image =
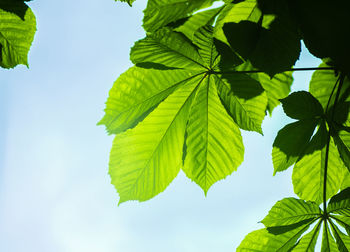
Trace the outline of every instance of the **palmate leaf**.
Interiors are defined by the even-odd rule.
[[[153,32],[161,28],[170,23],[183,18],[190,16],[194,12],[203,8],[210,7],[215,0],[149,0],[146,8],[144,11],[143,25],[144,29],[148,32]]]
[[[28,61],[27,56],[35,34],[36,28],[36,21],[33,12],[21,1],[0,1],[0,50],[1,48],[0,57],[0,66],[4,68],[12,68],[19,64],[22,64],[28,66]]]
[[[99,124],[105,124],[108,132],[117,134],[113,144],[110,159],[110,173],[112,180],[120,196],[120,203],[129,200],[143,201],[151,198],[164,190],[177,174],[180,168],[206,192],[212,184],[232,173],[243,160],[243,146],[239,128],[260,131],[267,104],[266,93],[259,83],[247,75],[241,74],[239,78],[227,77],[220,72],[221,57],[214,46],[210,26],[199,30],[193,37],[193,43],[182,34],[166,28],[153,33],[136,43],[131,52],[131,59],[137,66],[131,68],[116,81],[107,101],[106,114]],[[226,92],[224,97],[222,89]]]

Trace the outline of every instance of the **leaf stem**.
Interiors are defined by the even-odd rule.
[[[264,73],[264,71],[258,70],[254,70],[238,71],[232,70],[230,71],[210,71],[210,73],[217,74],[237,74],[254,73]],[[297,71],[306,71],[323,70],[335,70],[335,68],[331,67],[309,67],[305,68],[294,68],[285,70],[284,72]]]
[[[326,148],[325,165],[324,170],[323,191],[323,208],[324,214],[328,219],[327,206],[327,182],[328,162],[329,156],[330,140],[331,136],[330,125],[328,125],[328,129],[327,144]],[[336,95],[334,102],[333,109],[332,107],[331,122],[332,122],[334,118],[336,106],[339,98],[341,89],[344,82],[345,76],[345,75],[341,73],[335,84],[333,89],[328,100],[328,102],[326,108],[326,113],[327,113],[330,102],[334,93],[334,91],[339,81],[339,83]]]

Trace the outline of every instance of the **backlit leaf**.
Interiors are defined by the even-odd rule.
[[[328,135],[326,127],[324,123],[322,123],[317,132],[308,145],[302,158],[294,166],[292,178],[294,187],[294,191],[301,199],[314,201],[320,204],[323,200],[323,186],[325,163],[326,153],[327,135]],[[340,158],[337,150],[331,137],[330,142],[328,158],[327,181],[327,199],[335,195],[340,188],[344,177],[345,168]]]
[[[314,252],[316,243],[318,238],[321,224],[321,221],[318,221],[320,222],[316,225],[315,226],[312,231],[302,237],[298,243],[293,249],[292,251],[295,252]]]
[[[186,124],[188,115],[195,92],[199,76],[174,92],[141,122],[136,127],[118,135],[115,138],[110,156],[110,168],[109,172],[120,197],[119,203],[129,200],[135,200],[144,201],[153,197],[164,190],[175,177],[181,168],[183,147]]]
[[[143,25],[144,29],[148,32],[153,32],[166,25],[179,19],[189,16],[194,12],[203,8],[209,7],[215,0],[161,0],[150,0],[147,2],[147,6],[144,12]]]
[[[320,216],[321,211],[318,205],[313,202],[306,202],[302,200],[294,198],[285,198],[285,199],[278,201],[271,209],[266,217],[261,221],[266,227],[281,226],[295,224],[302,221],[315,218]]]
[[[269,252],[273,251],[280,252],[285,252],[289,251],[293,247],[300,236],[308,229],[310,224],[309,223],[301,226],[291,231],[276,235],[275,234],[269,233],[267,229],[262,229],[254,231],[246,236],[239,246],[236,251],[239,252]]]
[[[212,76],[203,81],[199,88],[192,106],[187,128],[187,142],[186,144],[187,150],[185,162],[183,169],[188,177],[196,182],[206,193],[212,184],[232,173],[240,164],[243,160],[244,149],[240,132],[238,127],[229,116],[222,105],[217,93],[215,81]]]
[[[30,8],[25,8],[23,2],[11,1],[6,1],[1,3],[0,14],[0,47],[1,51],[0,56],[0,66],[6,68],[12,68],[19,64],[22,64],[28,66],[28,61],[27,56],[31,45],[33,40],[36,29],[36,20],[34,15]],[[21,16],[23,13],[23,17]]]

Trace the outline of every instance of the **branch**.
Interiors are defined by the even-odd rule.
[[[325,216],[327,216],[327,176],[328,166],[329,152],[331,133],[328,125],[327,147],[326,145],[325,167],[324,170],[323,192],[323,208]],[[333,109],[332,107],[331,121],[333,121],[335,113],[336,106],[338,101],[341,89],[344,82],[345,76],[345,75],[341,73],[335,84],[333,89],[328,100],[326,108],[326,113],[327,113],[330,102],[334,93],[334,91],[339,81],[339,83],[336,95],[334,102]]]
[[[254,70],[238,71],[232,70],[230,71],[209,71],[209,73],[218,74],[238,74],[255,73],[265,73],[264,71],[258,70]],[[294,68],[285,70],[284,72],[299,71],[306,71],[323,70],[335,70],[335,68],[331,67],[309,67],[305,68]]]

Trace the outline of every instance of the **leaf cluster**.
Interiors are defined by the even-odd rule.
[[[240,130],[254,131],[262,134],[261,124],[265,116],[281,102],[286,115],[295,120],[280,130],[273,144],[272,156],[275,174],[294,166],[292,178],[294,191],[300,199],[288,198],[278,201],[262,222],[266,228],[250,233],[239,246],[238,251],[313,251],[322,227],[322,251],[349,251],[350,154],[350,94],[349,37],[345,35],[350,24],[345,12],[349,7],[349,1],[338,0],[331,4],[327,1],[275,0],[247,0],[221,1],[221,7],[209,8],[216,0],[149,0],[144,13],[143,26],[146,32],[146,37],[136,42],[130,53],[130,58],[134,65],[117,79],[109,93],[104,116],[100,123],[106,126],[108,133],[116,135],[110,156],[109,172],[120,197],[120,203],[129,200],[148,200],[164,190],[181,170],[204,190],[205,195],[213,184],[231,174],[243,162],[244,150]],[[294,64],[299,59],[302,40],[310,52],[324,61],[314,73],[308,91],[299,91],[289,95]]]
[[[116,134],[110,157],[110,175],[120,197],[120,203],[129,200],[148,200],[164,190],[182,169],[188,177],[199,185],[206,193],[212,184],[235,171],[243,160],[244,150],[240,129],[262,133],[261,124],[267,112],[271,112],[279,103],[279,99],[284,97],[289,93],[292,80],[291,73],[276,74],[272,80],[269,75],[256,70],[250,61],[244,60],[227,42],[220,40],[220,36],[224,36],[222,29],[225,20],[237,9],[248,9],[241,4],[248,4],[250,13],[257,11],[257,2],[253,1],[242,2],[237,8],[235,4],[227,3],[217,8],[205,9],[215,1],[202,0],[196,1],[163,1],[155,0],[148,2],[143,22],[147,35],[144,39],[137,41],[131,50],[130,59],[135,65],[119,77],[110,92],[104,116],[100,123],[105,125],[109,133]]]

